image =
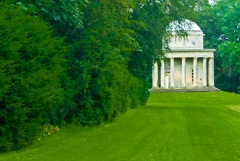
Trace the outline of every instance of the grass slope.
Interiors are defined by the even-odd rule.
[[[240,95],[222,92],[214,93],[151,93],[147,106],[138,108],[134,110],[130,110],[125,114],[121,116],[112,124],[106,124],[96,127],[79,128],[75,127],[69,127],[65,129],[61,129],[58,134],[45,138],[31,147],[15,152],[0,154],[0,161],[49,161],[118,161],[199,161],[231,161],[240,160],[240,114],[232,110],[240,108]]]

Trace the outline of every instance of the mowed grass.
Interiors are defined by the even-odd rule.
[[[237,112],[240,107],[240,95],[223,92],[211,92],[207,93],[152,93],[146,106],[131,110],[124,114],[119,116],[114,123],[105,124],[95,127],[78,128],[73,126],[62,129],[56,134],[44,138],[32,146],[19,151],[0,154],[0,161],[95,161],[231,161],[240,160],[240,114]]]

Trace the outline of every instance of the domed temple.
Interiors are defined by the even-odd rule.
[[[153,67],[152,78],[152,91],[160,89],[166,91],[169,89],[182,89],[206,91],[210,91],[219,90],[214,87],[214,54],[215,49],[203,49],[203,37],[204,35],[199,26],[195,23],[186,19],[184,22],[180,24],[176,21],[172,22],[169,26],[173,36],[171,39],[169,46],[170,50],[161,61],[161,65],[154,63]],[[177,38],[176,31],[181,29],[184,29],[188,34],[186,39],[180,38],[182,39]],[[160,71],[158,70],[159,68],[160,65]]]

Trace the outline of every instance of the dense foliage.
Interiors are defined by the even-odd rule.
[[[104,121],[112,121],[119,113],[146,103],[149,95],[147,82],[150,78],[152,66],[152,62],[157,60],[162,54],[162,39],[168,39],[170,34],[166,32],[167,25],[174,20],[180,21],[184,18],[191,19],[195,18],[194,9],[201,1],[195,0],[191,1],[171,0],[164,2],[149,0],[103,0],[99,1],[93,0],[61,0],[57,1],[29,0],[6,0],[10,5],[1,3],[0,46],[1,62],[0,66],[1,74],[0,103],[1,135],[0,146],[2,151],[16,149],[33,142],[45,125],[61,126],[67,123],[74,123],[82,126],[99,124]],[[52,33],[46,23],[51,25],[53,29]],[[60,39],[55,37],[64,37],[64,41]]]
[[[6,4],[0,3],[0,38],[0,69],[1,73],[0,76],[1,80],[0,89],[0,151],[15,149],[25,146],[33,141],[40,134],[42,124],[48,120],[44,117],[47,111],[51,111],[58,107],[59,104],[62,104],[63,96],[63,92],[58,76],[62,71],[63,55],[65,52],[63,45],[63,39],[55,38],[52,37],[52,33],[49,26],[42,22],[42,20],[26,15],[21,8],[15,8]]]
[[[213,6],[209,5],[202,8],[199,13],[199,24],[205,34],[206,34],[205,39],[205,46],[209,48],[214,48],[218,50],[215,53],[215,78],[216,86],[221,89],[227,91],[233,92],[240,93],[240,54],[239,56],[240,50],[240,23],[239,25],[240,19],[240,2],[237,0],[219,0]]]

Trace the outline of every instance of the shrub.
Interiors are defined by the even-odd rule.
[[[63,99],[63,91],[60,86],[58,76],[62,71],[63,54],[65,53],[65,48],[63,45],[63,39],[56,38],[52,37],[52,32],[50,27],[40,19],[26,15],[22,9],[11,6],[1,2],[0,6],[0,77],[1,81],[0,86],[0,151],[14,150],[31,144],[41,132],[43,123],[49,123],[49,119],[44,118],[47,112],[57,110]]]
[[[92,69],[91,74],[91,79],[88,90],[89,90],[91,95],[92,105],[88,106],[80,106],[80,114],[78,118],[80,122],[80,124],[85,125],[92,125],[99,124],[103,121],[113,121],[119,113],[125,112],[128,107],[134,108],[140,105],[145,105],[149,95],[149,93],[146,81],[138,79],[132,76],[131,75],[127,68],[127,65],[122,62],[118,60],[118,61],[110,60],[112,61],[108,61],[101,69],[100,67]]]
[[[147,81],[146,80],[142,80],[138,78],[134,77],[131,77],[130,84],[129,94],[130,102],[130,107],[133,108],[137,107],[139,105],[145,105],[149,96],[148,85]]]

